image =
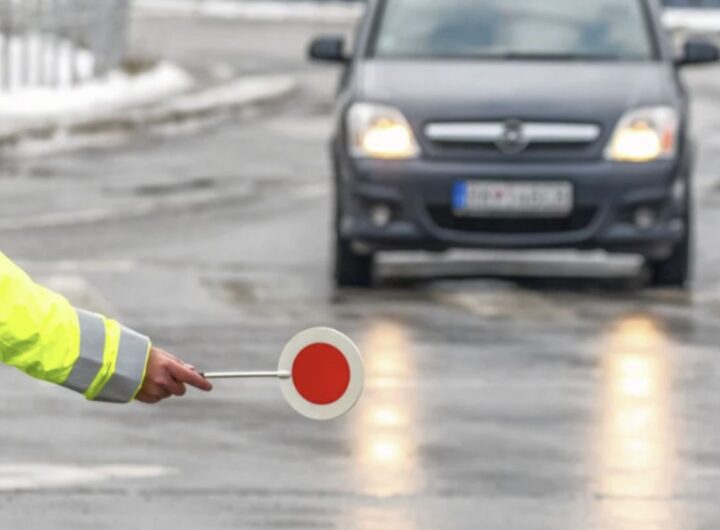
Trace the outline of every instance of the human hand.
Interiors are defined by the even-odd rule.
[[[145,379],[136,399],[144,403],[154,404],[172,396],[183,396],[186,392],[186,383],[205,392],[213,389],[211,383],[206,379],[192,366],[182,361],[166,351],[153,347],[150,352]]]

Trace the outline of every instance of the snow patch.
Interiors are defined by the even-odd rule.
[[[199,16],[260,20],[297,20],[323,22],[353,22],[363,15],[366,6],[361,2],[326,2],[306,1],[278,2],[258,1],[204,0],[200,3],[196,0],[135,0],[134,7],[145,12],[163,15]]]
[[[90,118],[96,120],[105,116],[109,117],[123,109],[154,102],[190,89],[193,85],[193,80],[185,71],[172,63],[162,62],[144,73],[133,75],[118,71],[112,72],[105,77],[86,82],[80,85],[56,88],[40,87],[29,88],[0,93],[0,134],[5,134],[31,126],[42,126],[51,123],[65,125],[81,122]]]
[[[699,9],[686,8],[670,9],[666,9],[663,15],[663,22],[668,29],[675,30],[683,30],[693,32],[710,33],[720,32],[720,9],[697,8]]]

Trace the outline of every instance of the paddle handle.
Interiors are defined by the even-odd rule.
[[[266,378],[288,379],[292,376],[289,371],[277,371],[255,372],[231,371],[226,372],[208,372],[201,374],[207,379],[243,379]]]

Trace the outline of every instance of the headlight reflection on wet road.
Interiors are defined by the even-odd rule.
[[[418,432],[417,417],[418,406],[416,392],[405,383],[416,378],[415,362],[411,350],[411,342],[405,329],[397,323],[379,320],[371,325],[361,343],[361,348],[365,355],[367,388],[353,426],[354,452],[354,466],[359,490],[368,495],[384,497],[414,493],[422,488],[423,478],[418,459],[417,440],[421,439]]]
[[[671,396],[669,362],[668,358],[670,343],[660,326],[648,317],[631,317],[622,321],[611,330],[606,347],[603,370],[603,386],[596,480],[602,526],[629,524],[635,529],[682,530],[672,500],[676,467],[675,436]]]

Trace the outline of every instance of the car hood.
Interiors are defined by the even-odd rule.
[[[661,62],[561,62],[499,61],[495,62],[370,60],[358,66],[355,89],[355,99],[393,104],[405,111],[414,122],[431,120],[504,119],[508,118],[605,122],[614,121],[628,108],[657,104],[678,105],[680,100],[672,68]]]

